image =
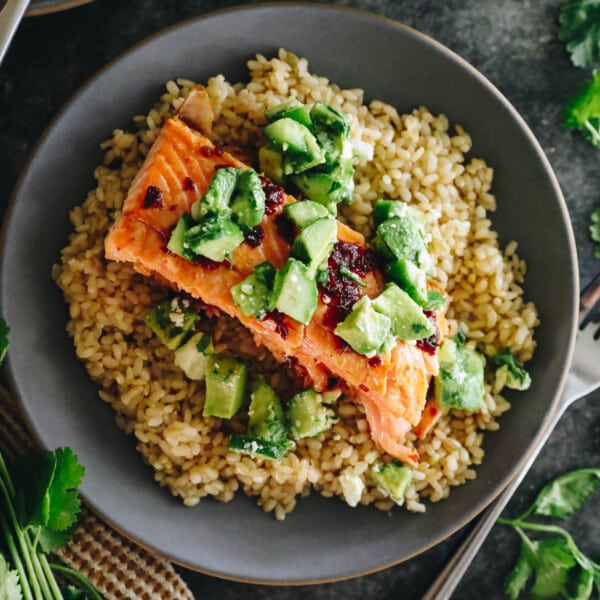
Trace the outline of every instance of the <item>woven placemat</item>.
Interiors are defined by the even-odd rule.
[[[73,535],[69,544],[58,553],[64,563],[84,574],[107,600],[117,599],[146,600],[193,600],[193,595],[168,561],[153,553],[138,546],[115,531],[84,506],[80,517],[79,524]],[[22,423],[17,403],[8,390],[0,385],[0,447],[8,461],[12,461],[16,455],[35,448],[34,441]]]

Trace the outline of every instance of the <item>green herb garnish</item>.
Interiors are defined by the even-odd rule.
[[[572,129],[580,131],[585,138],[596,147],[600,147],[600,71],[595,71],[590,79],[582,83],[564,105],[562,112],[562,117],[566,127]]]
[[[574,65],[580,67],[592,67],[600,60],[600,0],[569,0],[561,7],[559,19],[560,26],[559,39],[564,42]]]
[[[498,519],[497,523],[513,527],[521,539],[521,549],[516,564],[505,580],[505,590],[509,597],[514,600],[524,591],[532,576],[533,582],[530,592],[534,598],[574,598],[583,600],[590,598],[594,587],[600,592],[600,565],[588,557],[579,549],[570,533],[562,527],[532,517],[564,518],[579,510],[585,501],[597,488],[600,483],[600,469],[587,468],[568,472],[556,478],[543,488],[533,503],[522,515],[515,519]],[[530,531],[545,535],[540,539],[532,539],[524,531]]]

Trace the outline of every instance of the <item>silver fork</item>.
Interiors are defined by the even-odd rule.
[[[498,518],[526,475],[547,440],[565,411],[572,403],[598,388],[600,384],[600,303],[600,273],[586,286],[581,295],[579,325],[571,366],[559,406],[553,415],[543,435],[533,449],[521,471],[517,473],[494,503],[484,512],[479,521],[428,589],[422,600],[449,600],[455,589]]]

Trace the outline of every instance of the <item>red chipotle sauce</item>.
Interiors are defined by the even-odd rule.
[[[162,206],[162,190],[156,186],[151,185],[147,188],[143,206],[145,208],[157,208]]]
[[[435,311],[429,310],[424,310],[423,312],[434,327],[435,331],[430,337],[418,340],[416,342],[417,347],[423,351],[431,355],[435,354],[439,345],[440,339],[440,331],[438,325]]]
[[[356,274],[363,277],[377,267],[377,260],[374,252],[360,245],[348,242],[338,241],[334,246],[328,260],[327,280],[319,284],[324,297],[324,301],[328,306],[323,322],[326,327],[334,329],[337,324],[344,320],[351,311],[353,306],[364,294],[364,290],[356,281],[340,272],[342,266]]]

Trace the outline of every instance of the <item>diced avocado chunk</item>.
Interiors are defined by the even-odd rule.
[[[244,240],[244,236],[240,228],[231,219],[214,216],[210,216],[205,218],[199,223],[187,231],[184,237],[184,248],[192,252],[197,255],[202,255],[216,262],[221,262],[230,256],[233,251]]]
[[[311,127],[312,123],[311,118],[307,109],[300,101],[294,98],[287,102],[265,110],[265,118],[270,122],[272,122],[282,118],[289,118],[309,128]]]
[[[439,374],[434,378],[435,398],[440,406],[458,410],[475,411],[481,407],[485,393],[484,384],[484,358],[480,353],[467,347],[460,340],[449,338],[442,343],[438,352],[440,367]]]
[[[294,395],[290,400],[287,407],[286,414],[288,420],[291,437],[295,440],[306,437],[313,437],[319,435],[330,428],[333,423],[337,422],[338,418],[333,409],[324,405],[320,394],[315,391],[314,388],[308,388]]]
[[[232,217],[244,232],[250,231],[260,223],[263,218],[265,210],[265,195],[258,172],[248,169],[239,173],[233,193],[231,201],[231,205]]]
[[[173,253],[189,260],[193,260],[194,254],[187,249],[184,245],[185,237],[190,228],[196,224],[190,215],[191,214],[185,213],[180,217],[176,226],[172,232],[167,247],[168,250]]]
[[[300,201],[289,203],[284,207],[284,214],[300,229],[302,229],[319,219],[330,217],[330,213],[326,207],[319,203],[309,200]]]
[[[271,289],[259,281],[256,275],[252,273],[241,282],[231,288],[231,292],[233,301],[240,309],[245,316],[253,316],[259,319],[263,318],[269,308],[271,296]]]
[[[391,320],[388,316],[377,311],[373,307],[371,301],[367,296],[363,296],[359,301],[355,303],[349,315],[340,323],[336,327],[334,332],[351,346],[356,352],[370,357],[376,355],[384,348],[388,339],[391,335]]]
[[[263,376],[258,376],[253,382],[249,410],[248,433],[253,436],[269,441],[278,443],[282,443],[287,440],[288,430],[286,425],[284,412],[280,401],[275,391],[265,380]]]
[[[151,309],[144,317],[144,321],[157,336],[166,347],[173,350],[180,346],[192,330],[198,317],[197,313],[191,306],[188,300],[177,298],[163,301]]]
[[[264,129],[264,136],[281,148],[284,153],[283,171],[285,176],[301,172],[325,162],[325,155],[316,138],[307,127],[289,118],[281,118],[267,125]]]
[[[283,268],[278,270],[275,277],[271,299],[271,309],[275,309],[304,324],[309,322],[316,308],[318,295],[316,281],[303,263],[293,258],[289,258]]]
[[[512,389],[519,390],[525,390],[529,388],[531,384],[531,379],[529,374],[525,369],[522,363],[518,361],[508,348],[504,348],[502,351],[493,356],[491,360],[496,369],[496,378],[502,378],[506,386]]]
[[[247,380],[248,368],[246,364],[240,361],[218,355],[211,355],[208,359],[208,363],[205,376],[206,388],[205,402],[202,415],[229,419],[233,417],[240,407],[244,399]]]
[[[191,210],[192,217],[197,221],[199,221],[208,215],[217,215],[221,217],[228,217],[231,211],[229,204],[235,187],[238,175],[239,169],[228,167],[224,167],[216,170],[203,197],[193,204]]]
[[[397,504],[403,504],[407,490],[412,480],[412,469],[396,460],[386,463],[379,461],[374,464],[370,472],[372,478],[381,492],[388,496]]]
[[[336,193],[341,187],[340,183],[329,173],[310,171],[293,176],[292,180],[304,196],[309,199],[322,205],[328,209],[328,212],[335,212],[333,205],[337,204],[335,197]]]
[[[177,366],[182,369],[188,378],[195,381],[200,381],[204,380],[209,360],[209,356],[214,353],[214,347],[210,335],[201,332],[197,332],[181,346],[175,350],[175,356],[174,361]]]
[[[417,266],[426,270],[429,266],[428,261],[428,252],[421,224],[417,219],[407,214],[403,217],[393,217],[386,220],[379,225],[373,243],[374,247],[388,260],[403,259],[411,261]]]
[[[284,184],[284,157],[280,148],[276,145],[272,143],[268,143],[260,148],[258,153],[259,167],[266,177],[267,177],[277,184]]]
[[[337,222],[332,218],[323,218],[317,220],[305,227],[295,239],[291,249],[291,256],[300,260],[305,263],[308,268],[309,273],[314,277],[316,270],[328,257],[337,239]]]
[[[416,340],[429,337],[435,333],[435,328],[424,313],[421,307],[404,291],[393,283],[389,283],[384,291],[371,301],[373,309],[389,317],[391,321],[391,331],[393,336],[402,340]]]
[[[280,443],[269,441],[258,437],[246,434],[232,434],[229,439],[228,448],[231,450],[265,458],[276,460],[280,460],[287,452],[296,446],[290,439]]]

